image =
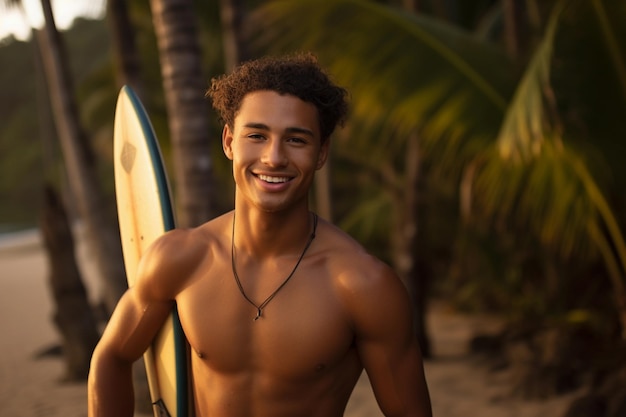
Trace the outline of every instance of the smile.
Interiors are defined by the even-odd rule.
[[[277,177],[259,174],[258,177],[261,180],[270,183],[284,183],[289,181],[291,179],[288,177]]]

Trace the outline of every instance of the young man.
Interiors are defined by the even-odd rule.
[[[324,165],[329,151],[329,136],[346,115],[346,91],[330,82],[311,54],[282,58],[267,58],[243,64],[230,75],[214,80],[208,94],[225,123],[222,140],[224,153],[232,162],[236,189],[234,210],[192,230],[175,230],[158,239],[141,260],[137,283],[121,300],[93,356],[89,387],[89,416],[131,416],[133,411],[131,364],[143,354],[176,300],[181,322],[193,352],[191,363],[196,416],[231,417],[342,417],[351,392],[364,368],[368,375],[380,408],[386,416],[430,417],[431,409],[420,352],[412,330],[410,301],[402,284],[389,267],[373,257],[345,233],[309,211],[308,194],[316,171]]]

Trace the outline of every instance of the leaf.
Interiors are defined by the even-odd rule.
[[[560,15],[567,0],[562,0],[555,7],[551,15],[546,32],[531,60],[524,74],[508,109],[497,139],[501,156],[506,159],[521,160],[526,160],[540,153],[548,131],[555,128],[548,117],[549,112],[554,112],[556,108],[549,108],[554,105],[553,101],[546,104],[548,92],[551,90],[550,79],[551,62],[556,32]]]
[[[446,137],[494,137],[503,116],[512,86],[512,67],[500,50],[457,28],[424,16],[416,16],[372,1],[354,0],[332,0],[321,2],[313,0],[289,1],[271,1],[259,10],[254,20],[263,24],[253,35],[257,44],[281,53],[306,49],[314,51],[339,83],[345,85],[352,94],[353,119],[351,140],[401,148],[393,139],[403,140],[410,132],[420,128],[424,140],[436,141]]]

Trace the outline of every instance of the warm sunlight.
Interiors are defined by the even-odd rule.
[[[29,26],[40,27],[44,21],[39,0],[22,0],[24,9],[25,16],[20,9],[16,8],[8,10],[3,10],[0,14],[0,40],[8,37],[12,35],[19,40],[26,40],[29,36],[30,31]],[[55,21],[59,29],[64,29],[68,28],[76,17],[98,18],[103,15],[105,7],[105,0],[53,0],[52,5],[55,15]]]

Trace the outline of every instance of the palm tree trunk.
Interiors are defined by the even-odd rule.
[[[202,73],[201,64],[201,56],[192,0],[151,0],[152,16],[157,39],[174,159],[176,193],[179,218],[178,225],[182,227],[192,227],[200,224],[213,217],[211,201],[213,191],[212,168],[209,139],[208,104],[203,96],[207,86]]]
[[[418,203],[420,171],[419,137],[415,132],[407,139],[407,149],[405,159],[405,184],[403,189],[396,199],[395,205],[398,211],[394,217],[395,221],[393,237],[393,259],[394,267],[407,288],[413,304],[413,313],[414,329],[424,357],[431,357],[431,350],[426,327],[427,293],[430,279],[429,270],[419,256],[418,243]]]
[[[420,181],[420,170],[419,137],[417,133],[412,133],[407,140],[407,149],[405,161],[405,199],[398,202],[399,206],[403,207],[402,211],[406,217],[404,221],[398,224],[395,235],[397,240],[398,250],[406,254],[402,256],[407,260],[399,272],[409,291],[413,304],[413,315],[415,332],[424,357],[431,357],[432,354],[426,326],[427,302],[427,295],[430,279],[430,270],[420,253],[418,249],[419,232],[418,216],[419,206],[418,202],[420,191],[419,187]],[[420,0],[403,0],[404,9],[417,15],[421,9]]]
[[[131,86],[137,95],[143,99],[143,83],[141,77],[141,72],[139,56],[135,40],[135,31],[130,19],[127,0],[108,0],[107,7],[107,19],[109,23],[112,40],[113,50],[113,58],[115,62],[116,77],[118,88],[127,85]]]
[[[315,176],[315,206],[317,214],[328,221],[332,222],[333,218],[331,177],[332,163],[332,159],[329,154],[329,157],[324,167],[317,172]]]
[[[526,53],[528,39],[527,26],[527,17],[524,12],[527,7],[526,1],[514,0],[503,0],[504,24],[504,42],[507,53],[514,62],[524,61]]]
[[[228,73],[237,65],[241,62],[248,59],[248,53],[245,47],[245,43],[243,39],[242,24],[244,13],[244,5],[242,0],[220,0],[220,12],[221,18],[225,68]]]
[[[87,243],[95,260],[103,287],[103,298],[108,311],[112,312],[119,299],[127,287],[117,226],[113,220],[112,211],[107,210],[108,205],[96,175],[94,154],[80,125],[66,58],[61,40],[55,24],[49,0],[41,0],[46,24],[43,30],[35,32],[43,55],[43,63],[55,122],[65,162],[71,192],[80,216],[85,222],[87,234]]]
[[[85,380],[88,374],[91,356],[99,337],[97,329],[97,322],[88,300],[87,293],[80,274],[74,252],[74,242],[69,223],[64,207],[55,190],[50,186],[45,186],[45,191],[41,224],[41,228],[48,259],[50,275],[49,283],[55,303],[54,321],[63,338],[63,349],[66,366],[65,380]]]

